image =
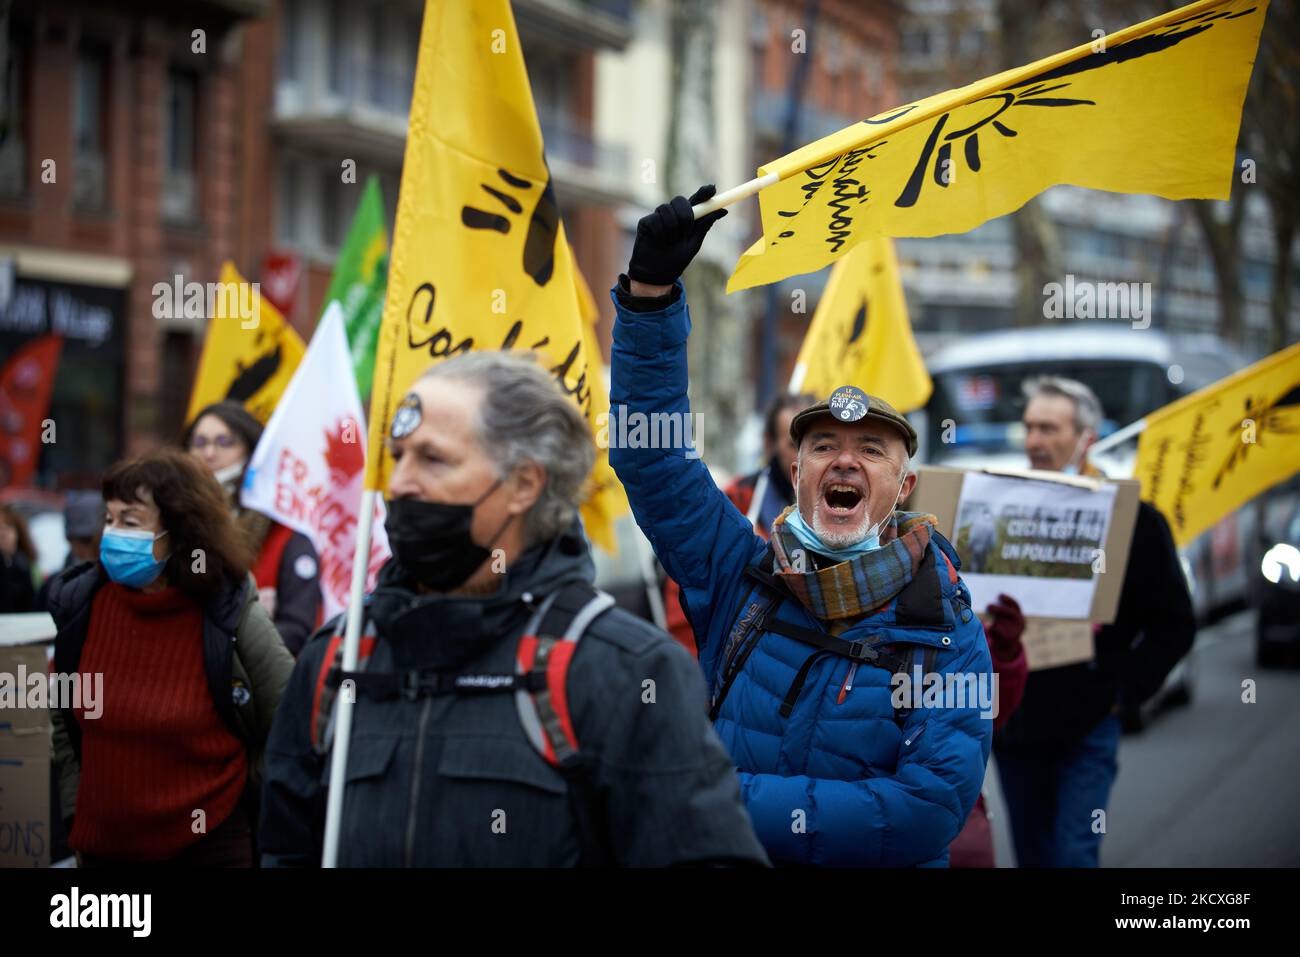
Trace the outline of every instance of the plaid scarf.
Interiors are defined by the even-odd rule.
[[[925,513],[895,513],[881,532],[881,548],[816,571],[799,569],[792,557],[803,559],[798,564],[806,569],[812,564],[802,555],[803,547],[791,531],[783,527],[785,519],[798,506],[790,506],[773,523],[771,542],[774,550],[776,576],[809,611],[820,620],[858,619],[885,606],[912,580],[929,545],[932,527],[938,524],[936,516]]]

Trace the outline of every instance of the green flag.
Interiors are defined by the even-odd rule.
[[[389,246],[379,182],[374,175],[367,182],[325,296],[323,309],[336,299],[342,307],[347,338],[358,386],[363,402],[368,400],[371,390],[377,340],[382,317],[387,280]]]

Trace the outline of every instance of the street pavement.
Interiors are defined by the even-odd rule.
[[[1254,662],[1254,612],[1244,611],[1201,630],[1193,651],[1194,687],[1192,703],[1158,713],[1141,733],[1123,736],[1120,750],[1118,778],[1111,797],[1100,863],[1105,867],[1248,867],[1300,865],[1300,670],[1259,669]],[[1014,853],[993,762],[986,778],[998,866],[1014,866]],[[1255,680],[1255,704],[1242,703],[1243,680]]]

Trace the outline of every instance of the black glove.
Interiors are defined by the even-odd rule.
[[[628,273],[629,279],[649,285],[663,286],[672,285],[685,270],[701,247],[705,237],[712,225],[727,214],[727,209],[718,210],[698,220],[693,219],[691,209],[712,197],[716,191],[715,185],[701,186],[689,199],[678,195],[669,203],[663,204],[639,221]]]

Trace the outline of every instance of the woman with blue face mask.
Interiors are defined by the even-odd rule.
[[[69,843],[83,866],[129,863],[174,863],[192,866],[251,866],[255,852],[252,839],[262,753],[273,716],[293,661],[260,603],[250,571],[251,556],[233,521],[221,486],[195,458],[173,449],[116,464],[105,475],[102,489],[106,512],[98,563],[84,562],[59,573],[51,582],[48,605],[56,623],[55,672],[79,676],[80,696],[52,703],[56,762],[59,766],[61,807],[69,826]]]

